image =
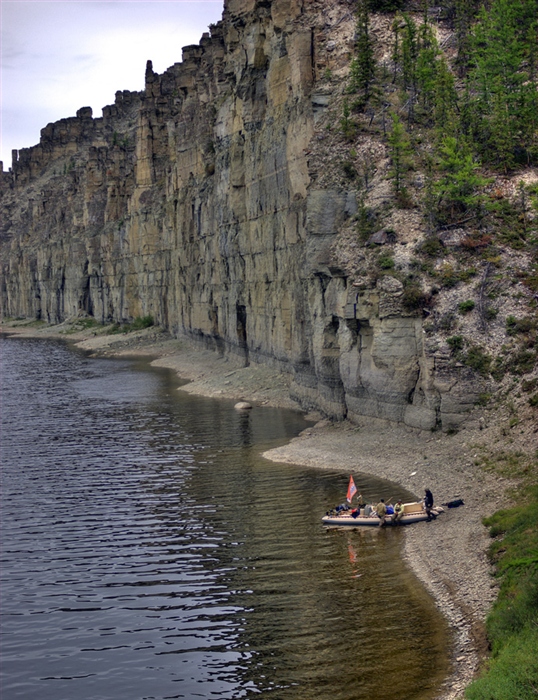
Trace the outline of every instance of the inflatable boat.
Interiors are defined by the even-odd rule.
[[[340,510],[336,509],[328,512],[322,518],[323,524],[334,526],[381,526],[380,518],[376,514],[374,506],[368,506],[358,509],[349,508]],[[403,503],[403,515],[396,524],[395,520],[395,514],[391,513],[384,516],[384,525],[393,525],[398,524],[405,525],[428,520],[428,515],[424,509],[423,502]],[[444,511],[443,507],[439,506],[431,508],[431,516],[434,518]]]

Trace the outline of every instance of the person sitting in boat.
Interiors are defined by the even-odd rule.
[[[376,506],[375,508],[377,516],[380,518],[380,526],[383,526],[385,524],[386,508],[384,499],[380,499],[380,501]]]
[[[349,505],[344,503],[337,506],[335,508],[336,513],[344,512],[349,510]]]
[[[427,515],[427,520],[428,522],[437,517],[435,513],[432,513],[432,509],[434,504],[434,501],[432,493],[429,489],[425,488],[425,496],[423,501],[424,509]]]
[[[394,506],[394,520],[395,524],[400,524],[401,518],[403,517],[404,513],[404,508],[401,500],[398,500]]]

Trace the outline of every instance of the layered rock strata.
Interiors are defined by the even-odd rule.
[[[319,116],[330,103],[330,94],[319,88],[322,72],[353,46],[353,21],[347,0],[331,3],[331,21],[349,26],[349,44],[336,51],[326,43],[327,3],[298,0],[227,0],[222,20],[195,45],[183,48],[183,60],[159,75],[148,60],[143,93],[117,92],[115,104],[104,108],[102,118],[94,118],[90,108],[42,129],[40,145],[14,153],[12,170],[2,173],[2,308],[5,316],[39,318],[51,323],[86,314],[104,322],[121,322],[148,315],[176,336],[187,335],[220,352],[238,354],[245,362],[268,363],[293,374],[292,395],[306,409],[316,409],[335,419],[375,416],[425,429],[459,426],[482,387],[467,369],[451,367],[446,357],[429,351],[424,342],[421,317],[402,311],[400,282],[391,276],[357,287],[334,262],[330,249],[340,229],[358,209],[354,192],[321,187],[311,176],[308,156]]]

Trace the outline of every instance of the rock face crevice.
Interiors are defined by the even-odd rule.
[[[331,99],[317,89],[324,51],[320,29],[325,24],[325,3],[291,0],[227,0],[222,20],[196,45],[183,48],[183,60],[159,75],[148,60],[144,92],[120,92],[98,119],[88,107],[42,130],[40,144],[14,153],[12,170],[2,173],[2,309],[4,316],[40,318],[52,324],[87,313],[103,323],[127,321],[148,315],[176,336],[187,336],[219,352],[236,354],[246,363],[268,363],[293,374],[292,395],[306,409],[316,409],[335,419],[375,416],[425,429],[459,426],[481,388],[474,377],[425,351],[421,318],[402,312],[399,282],[391,277],[359,290],[333,262],[330,248],[343,224],[358,211],[354,192],[318,187],[309,170],[308,154],[320,113]],[[339,0],[332,9],[353,26],[347,1]]]

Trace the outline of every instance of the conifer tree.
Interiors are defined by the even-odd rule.
[[[434,190],[438,196],[437,205],[438,213],[442,219],[443,213],[448,217],[448,221],[453,222],[466,213],[474,216],[479,210],[482,202],[482,198],[479,191],[488,181],[477,172],[479,167],[466,143],[452,136],[447,136],[443,141],[440,148],[440,157],[438,167],[442,174],[440,179],[435,183]]]
[[[419,30],[419,49],[416,64],[416,84],[418,93],[417,97],[424,113],[428,114],[432,109],[435,96],[435,90],[438,68],[438,58],[440,53],[438,43],[430,25],[426,20],[421,26]]]
[[[444,57],[440,56],[437,61],[433,90],[434,92],[433,116],[436,130],[438,134],[449,135],[455,135],[458,123],[458,97],[455,85],[454,77],[450,70]]]
[[[374,47],[369,28],[369,16],[367,0],[360,0],[357,12],[357,19],[356,30],[357,34],[356,47],[356,55],[351,62],[348,92],[359,93],[361,97],[360,103],[363,107],[371,96],[372,85],[375,80],[376,74],[376,64],[374,54]]]
[[[397,115],[392,114],[393,126],[389,138],[389,149],[391,164],[389,174],[392,179],[394,192],[398,200],[402,202],[406,200],[407,194],[405,186],[406,175],[412,164],[412,148],[409,135],[406,130],[404,125]]]
[[[454,26],[457,45],[457,53],[456,64],[459,76],[464,76],[468,70],[471,51],[471,34],[472,26],[476,18],[477,10],[477,0],[453,0],[454,16]]]
[[[493,0],[489,11],[482,10],[474,32],[472,61],[473,65],[470,74],[471,103],[468,112],[470,134],[476,142],[483,159],[505,170],[512,169],[518,160],[530,161],[538,156],[537,130],[538,110],[538,92],[536,84],[532,79],[534,68],[533,58],[536,54],[537,0]]]
[[[396,83],[401,62],[401,30],[402,28],[400,15],[396,15],[392,23],[391,28],[394,36],[394,40],[391,57],[393,68],[393,83]]]
[[[416,91],[416,73],[418,50],[417,27],[412,17],[404,13],[403,18],[404,25],[402,30],[401,51],[402,77],[402,82],[403,88],[407,90]]]
[[[394,80],[399,83],[405,94],[404,99],[407,98],[408,114],[408,124],[414,122],[414,108],[417,97],[418,83],[418,59],[420,47],[419,40],[419,33],[414,19],[406,13],[395,18],[392,27],[395,37],[393,52]],[[426,71],[423,70],[423,77],[426,81]]]

